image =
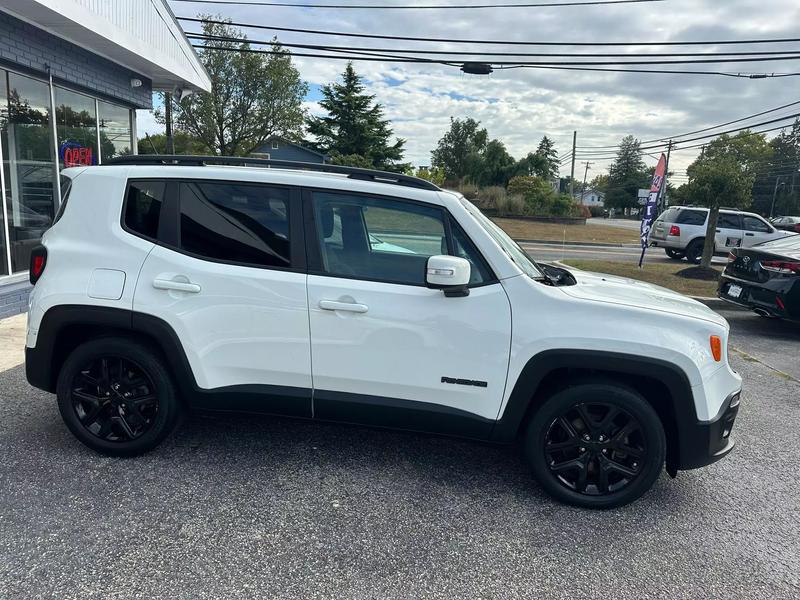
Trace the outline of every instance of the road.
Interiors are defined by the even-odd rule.
[[[588,246],[582,245],[562,244],[555,243],[523,243],[519,244],[536,260],[547,261],[570,259],[593,260],[628,262],[638,262],[641,255],[641,248],[636,246],[613,247],[607,246]],[[675,263],[666,256],[662,248],[649,248],[644,259],[648,263]],[[726,257],[713,257],[712,263],[718,265],[724,265],[727,261]],[[690,266],[687,262],[683,261],[686,267]]]
[[[169,442],[143,458],[124,460],[101,457],[81,446],[63,427],[52,397],[27,386],[21,366],[0,372],[0,598],[148,598],[573,598],[578,597],[649,598],[796,598],[800,583],[800,504],[795,475],[800,457],[800,384],[767,366],[791,368],[780,361],[800,354],[800,332],[746,313],[732,312],[733,345],[749,356],[733,352],[733,365],[746,378],[742,407],[735,431],[739,446],[728,458],[705,469],[662,477],[651,492],[631,506],[609,512],[583,511],[554,503],[534,484],[517,448],[370,429],[245,416],[192,416]]]
[[[640,231],[640,220],[601,218],[587,218],[587,224],[608,226],[635,230]]]

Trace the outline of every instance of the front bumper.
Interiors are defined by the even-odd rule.
[[[689,427],[684,427],[681,433],[680,458],[675,470],[688,470],[702,467],[714,463],[728,454],[734,447],[734,442],[730,437],[740,405],[741,389],[726,398],[718,414],[710,421],[699,421]]]

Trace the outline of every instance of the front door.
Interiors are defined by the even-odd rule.
[[[764,220],[755,216],[745,215],[743,219],[744,232],[743,247],[748,248],[761,243],[782,237],[784,235],[781,233]]]
[[[181,343],[194,376],[197,390],[187,400],[198,407],[228,410],[248,410],[311,417],[311,371],[304,246],[298,190],[266,185],[197,179],[169,183],[165,207],[161,212],[160,241],[149,254],[139,274],[134,300],[134,312],[156,316],[171,326]]]
[[[733,248],[741,246],[743,237],[741,218],[739,214],[723,213],[721,212],[718,217],[715,239],[716,252],[728,252]]]
[[[403,200],[335,192],[308,192],[305,205],[315,216],[306,236],[310,240],[308,292],[312,347],[315,416],[327,419],[484,437],[489,434],[503,398],[510,349],[511,315],[507,295],[471,242],[442,207]],[[448,253],[462,256],[471,262],[471,288],[468,297],[446,297],[442,291],[425,287],[426,262],[429,256]]]

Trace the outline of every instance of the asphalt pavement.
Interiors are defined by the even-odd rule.
[[[733,364],[746,380],[741,411],[734,433],[738,446],[727,459],[704,469],[661,477],[653,490],[633,505],[609,512],[592,512],[559,505],[546,497],[531,477],[517,449],[428,436],[288,420],[239,416],[191,416],[172,439],[145,457],[125,460],[101,457],[80,445],[63,427],[52,396],[28,387],[21,365],[0,374],[0,598],[120,598],[585,598],[797,598],[800,594],[800,505],[796,479],[800,453],[800,383],[785,375],[800,356],[799,331],[738,311],[732,315]]]

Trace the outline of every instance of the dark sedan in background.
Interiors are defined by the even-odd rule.
[[[720,280],[718,295],[723,300],[749,308],[761,316],[783,318],[800,322],[800,234],[748,248],[734,248],[728,256],[728,263]]]
[[[778,217],[771,220],[771,224],[778,229],[800,233],[800,217],[796,216],[785,216],[781,217]]]

